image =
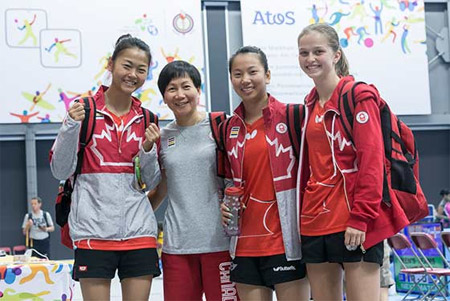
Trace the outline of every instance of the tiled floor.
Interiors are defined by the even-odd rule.
[[[152,284],[150,300],[153,301],[163,301],[163,293],[162,276],[154,279]],[[111,289],[111,301],[122,301],[121,295],[121,291],[119,279],[117,277],[113,279]],[[395,288],[391,288],[390,292],[389,301],[400,301],[403,297],[403,295],[395,293]],[[81,291],[78,282],[75,288],[74,297],[73,301],[82,301]],[[276,300],[275,296],[273,300]]]

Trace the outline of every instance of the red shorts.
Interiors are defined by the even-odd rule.
[[[231,259],[228,251],[217,252],[198,254],[176,255],[162,253],[163,272],[164,300],[168,301],[173,300],[202,300],[203,292],[208,300],[221,300],[225,301],[238,300],[235,284],[230,281],[230,273]]]

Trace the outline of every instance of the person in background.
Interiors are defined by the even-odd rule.
[[[30,201],[32,212],[25,215],[24,220],[22,226],[23,233],[27,239],[27,248],[34,249],[33,254],[40,258],[50,258],[50,237],[49,233],[54,231],[55,229],[50,213],[42,210],[41,211],[42,201],[40,197],[33,197]]]
[[[390,267],[390,258],[391,250],[387,242],[387,240],[384,240],[383,244],[384,246],[384,250],[383,263],[380,269],[380,301],[388,301],[389,299],[389,288],[393,285],[395,284]]]
[[[441,200],[438,205],[436,217],[443,225],[445,229],[446,228],[449,227],[449,221],[450,215],[449,217],[450,209],[450,190],[448,189],[442,189],[440,192]]]
[[[445,209],[446,205],[450,202],[450,190],[448,189],[442,189],[440,192],[441,200],[438,205],[436,217],[441,218],[447,219],[448,221],[449,216],[446,214]]]

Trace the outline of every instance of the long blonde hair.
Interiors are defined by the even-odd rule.
[[[312,24],[304,28],[298,37],[298,43],[302,37],[313,32],[317,32],[322,34],[327,38],[328,44],[334,52],[341,51],[341,56],[338,62],[336,63],[335,68],[337,75],[341,77],[349,75],[349,64],[347,59],[340,45],[338,35],[334,28],[329,25],[322,23]]]

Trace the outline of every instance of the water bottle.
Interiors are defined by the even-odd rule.
[[[224,196],[224,203],[229,209],[232,215],[227,226],[225,227],[225,231],[228,236],[236,236],[240,235],[240,219],[241,203],[241,199],[244,193],[243,187],[229,187],[225,189]]]

